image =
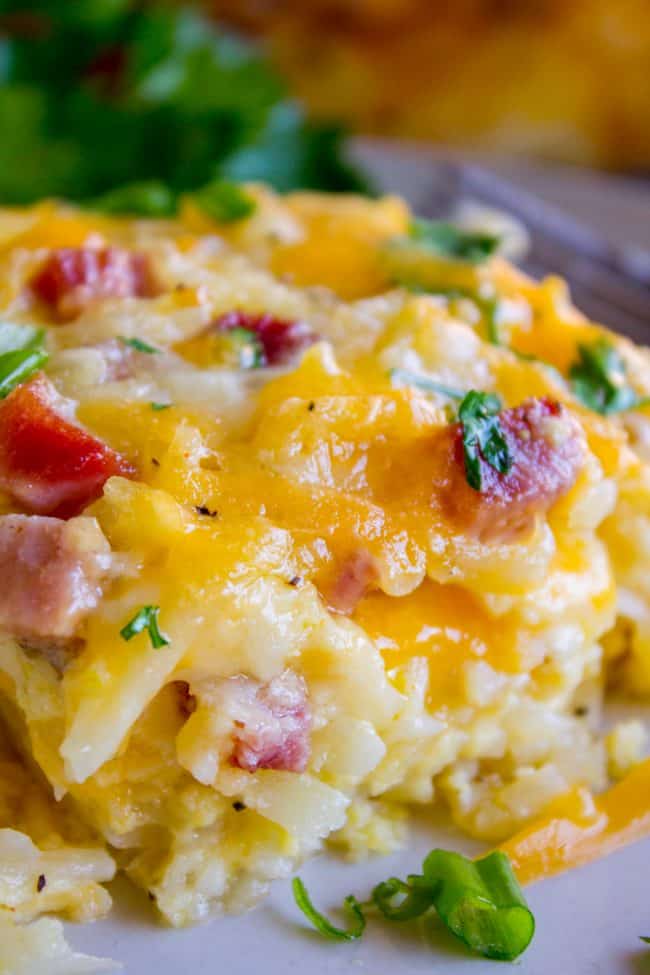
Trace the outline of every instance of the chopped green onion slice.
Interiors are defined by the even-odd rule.
[[[395,368],[390,371],[390,377],[392,382],[397,385],[411,385],[421,389],[426,392],[431,392],[446,396],[452,399],[462,400],[465,396],[465,392],[446,385],[401,368]]]
[[[45,336],[44,330],[30,326],[23,326],[8,322],[0,323],[0,398],[4,398],[18,385],[26,380],[46,363],[48,355],[43,345]]]
[[[159,218],[175,215],[177,208],[177,198],[173,191],[162,181],[153,180],[126,184],[118,187],[89,202],[90,208],[109,214],[131,214],[144,217]]]
[[[352,894],[344,899],[344,908],[351,918],[351,926],[346,929],[339,928],[334,925],[314,907],[302,881],[297,877],[293,879],[292,887],[295,901],[297,905],[319,933],[333,940],[351,941],[360,938],[365,929],[366,923],[364,914],[358,901]]]
[[[498,415],[501,409],[501,403],[497,395],[471,390],[464,398],[460,405],[458,414],[462,427],[462,432],[466,478],[469,485],[476,491],[482,491],[481,459],[499,473],[507,474],[512,466],[512,457],[501,427]]]
[[[500,243],[500,238],[492,234],[467,231],[452,223],[441,221],[434,221],[422,219],[414,219],[410,226],[409,237],[437,255],[454,260],[461,260],[473,264],[482,263],[495,253]]]
[[[252,215],[256,211],[257,202],[236,183],[223,180],[218,180],[208,184],[194,194],[194,198],[199,207],[210,217],[220,223],[229,223],[239,221]]]
[[[446,289],[434,292],[443,294],[450,299],[465,299],[474,303],[478,308],[485,324],[486,338],[489,343],[495,345],[502,345],[498,321],[499,300],[496,296],[486,297],[473,290],[463,289]]]
[[[158,624],[158,615],[161,607],[148,605],[141,608],[131,621],[124,626],[120,631],[120,635],[125,641],[129,641],[135,636],[146,629],[148,632],[152,647],[156,649],[169,645],[170,641],[167,636],[160,631]]]
[[[607,339],[601,338],[590,344],[578,344],[579,359],[570,368],[569,374],[573,391],[576,397],[588,408],[603,415],[607,415],[635,408],[646,404],[627,383],[626,368],[624,361],[614,346]]]
[[[225,332],[225,336],[234,349],[239,368],[244,369],[260,368],[265,365],[266,360],[263,345],[258,335],[252,330],[242,327],[236,327]]]
[[[157,354],[161,351],[155,347],[136,337],[128,338],[120,336],[120,339],[124,345],[128,346],[140,352],[148,354]]]
[[[650,937],[648,936],[640,936],[640,940],[645,943],[648,944],[650,944]]]
[[[450,300],[466,299],[472,301],[478,308],[485,323],[487,341],[495,345],[502,345],[498,321],[499,301],[497,297],[484,297],[475,290],[454,287],[450,288],[434,285],[427,287],[416,284],[411,284],[405,279],[400,283],[410,291],[419,294],[427,294],[444,297]]]
[[[434,893],[433,902],[438,914],[449,929],[474,951],[489,958],[513,961],[527,948],[534,934],[535,926],[533,915],[527,905],[508,858],[504,853],[497,851],[477,861],[472,861],[457,853],[435,849],[423,862],[424,875]]]
[[[409,875],[406,882],[394,877],[380,883],[372,890],[372,898],[374,903],[386,919],[393,921],[406,921],[415,919],[425,913],[433,906],[434,898],[431,887],[424,877],[417,875]]]
[[[157,412],[166,410],[172,406],[172,403],[152,402],[150,404],[152,410]]]
[[[380,883],[373,889],[371,902],[387,920],[400,922],[416,919],[434,908],[446,926],[473,951],[489,958],[513,961],[527,948],[534,934],[535,923],[506,854],[496,851],[477,861],[472,861],[457,853],[437,849],[431,852],[424,861],[422,875],[408,875],[406,882],[394,877]],[[352,918],[353,924],[347,929],[338,928],[314,908],[302,882],[296,877],[292,883],[295,902],[319,932],[330,939],[351,941],[360,938],[365,928],[364,905],[351,895],[345,899],[344,906]]]
[[[5,397],[18,385],[26,380],[43,366],[49,357],[45,349],[26,349],[0,355],[0,399]]]
[[[499,303],[497,298],[486,299],[476,298],[486,323],[486,333],[488,341],[494,345],[502,345],[498,320]]]

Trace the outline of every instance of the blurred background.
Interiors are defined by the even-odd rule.
[[[317,118],[339,118],[362,132],[556,159],[613,169],[650,170],[650,5],[647,0],[461,0],[449,3],[426,0],[213,0],[210,7],[216,16],[266,40],[273,61]]]
[[[50,194],[94,202],[117,185],[157,181],[175,193],[218,179],[263,179],[283,190],[299,187],[369,192],[388,186],[419,200],[431,168],[438,159],[476,162],[595,226],[613,242],[631,241],[650,248],[650,4],[647,0],[460,0],[450,5],[429,0],[207,0],[196,4],[135,0],[0,0],[0,202],[21,203]],[[356,135],[354,143],[344,143],[345,131]]]

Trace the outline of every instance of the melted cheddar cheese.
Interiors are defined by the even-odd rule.
[[[531,282],[498,255],[476,264],[435,254],[408,238],[410,216],[403,202],[297,194],[283,198],[251,185],[256,211],[245,220],[219,227],[187,200],[174,222],[113,219],[48,202],[27,211],[0,214],[0,304],[6,321],[44,328],[48,360],[39,386],[29,380],[0,405],[0,427],[16,403],[48,395],[49,423],[65,446],[82,425],[106,473],[75,516],[87,548],[102,535],[110,560],[72,639],[26,639],[7,614],[0,643],[0,707],[15,745],[45,776],[44,808],[63,795],[93,841],[120,851],[118,860],[174,925],[196,922],[215,909],[239,909],[328,839],[354,854],[392,848],[409,805],[444,802],[461,828],[494,843],[523,828],[506,846],[525,881],[591,855],[597,835],[605,847],[647,830],[638,785],[622,783],[587,810],[585,795],[606,785],[605,748],[581,701],[596,709],[610,680],[644,693],[650,685],[650,594],[644,562],[650,553],[650,477],[648,459],[649,354],[581,317],[558,280]],[[468,487],[453,391],[498,394],[501,420],[516,447],[513,482],[489,472],[485,491]],[[618,352],[635,399],[629,410],[608,417],[595,413],[577,397],[569,375],[582,345],[605,339]],[[2,517],[48,515],[35,480],[11,478],[20,443],[0,457]],[[156,609],[162,644],[132,625],[146,607]],[[38,844],[43,837],[31,824],[14,823]]]

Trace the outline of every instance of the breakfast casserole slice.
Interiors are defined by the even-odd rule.
[[[0,705],[11,768],[0,782],[0,906],[11,909],[3,882],[20,847],[40,876],[55,857],[59,892],[42,909],[74,912],[83,901],[98,915],[110,904],[99,887],[118,867],[145,889],[166,921],[179,926],[252,905],[279,879],[328,843],[354,857],[390,851],[404,842],[409,807],[443,805],[466,832],[499,843],[576,787],[600,790],[608,782],[607,751],[598,723],[605,689],[613,682],[643,694],[650,686],[650,585],[645,568],[650,548],[649,354],[581,317],[560,280],[531,281],[501,258],[494,237],[412,219],[403,202],[300,193],[282,197],[250,184],[246,214],[218,224],[189,196],[173,221],[118,218],[50,202],[0,215]],[[635,743],[619,751],[618,773],[640,756]],[[10,794],[13,775],[26,783],[23,803]],[[24,920],[39,913],[26,895]]]

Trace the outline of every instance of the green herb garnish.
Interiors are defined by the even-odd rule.
[[[160,181],[153,180],[132,183],[118,187],[89,202],[89,206],[104,213],[117,215],[128,214],[152,218],[170,217],[176,214],[177,206],[177,196],[170,188]]]
[[[498,321],[499,304],[498,299],[494,298],[488,299],[483,299],[477,296],[475,300],[479,306],[486,323],[486,336],[488,341],[494,345],[502,345]]]
[[[372,892],[372,901],[386,919],[393,921],[403,921],[412,920],[427,912],[433,904],[432,890],[425,878],[419,875],[408,875],[406,882],[396,878],[391,878],[376,885]]]
[[[472,950],[488,958],[512,961],[518,957],[528,946],[534,934],[535,922],[507,856],[498,850],[479,860],[472,861],[457,853],[435,849],[424,861],[423,869],[424,877],[435,891],[434,902],[435,909],[447,927]]]
[[[162,2],[137,3],[127,0],[29,0],[6,0],[1,5],[3,17],[0,100],[0,202],[22,205],[48,196],[90,202],[119,186],[118,197],[103,202],[113,212],[167,212],[167,193],[150,191],[153,181],[173,194],[193,192],[213,180],[264,181],[283,191],[301,187],[337,191],[366,191],[369,183],[342,155],[343,133],[333,125],[307,121],[301,105],[288,96],[283,81],[259,48],[217,26],[213,20],[187,5]],[[132,184],[140,188],[134,198]]]
[[[232,364],[241,369],[253,369],[263,367],[266,363],[266,358],[263,343],[257,334],[253,330],[240,326],[218,333],[218,340],[224,354],[225,364]]]
[[[500,238],[492,234],[467,231],[452,223],[419,219],[414,219],[410,225],[409,238],[439,256],[454,260],[460,260],[475,264],[482,263],[495,253],[500,243]]]
[[[241,187],[237,183],[221,180],[210,183],[194,194],[194,200],[203,212],[216,221],[222,223],[232,223],[246,218],[252,215],[256,209],[256,201]]]
[[[148,354],[158,354],[161,350],[136,337],[130,338],[120,336],[120,341],[125,345],[132,348],[137,351]]]
[[[402,280],[402,286],[417,294],[427,294],[446,297],[449,301],[463,299],[472,301],[478,308],[485,323],[486,338],[491,344],[498,345],[502,344],[497,320],[499,308],[499,301],[497,297],[485,297],[474,290],[462,288],[448,288],[441,286],[432,285],[428,287],[416,284],[411,284],[406,280]]]
[[[339,928],[334,925],[314,907],[302,881],[296,877],[293,881],[292,885],[295,902],[319,933],[333,940],[351,941],[360,938],[365,929],[366,921],[361,906],[353,895],[346,897],[344,903],[344,908],[351,916],[351,926],[346,929]]]
[[[466,478],[469,485],[476,491],[482,491],[481,463],[482,459],[500,474],[507,474],[512,466],[512,458],[502,430],[498,415],[501,409],[501,402],[496,395],[471,390],[464,398],[460,405],[458,414],[462,427],[462,432]]]
[[[152,648],[157,649],[170,644],[170,640],[160,630],[158,624],[158,616],[161,608],[157,606],[148,605],[141,608],[131,621],[124,626],[120,631],[120,635],[126,642],[145,630],[148,631]]]
[[[645,943],[648,944],[650,944],[650,937],[648,936],[640,936],[640,940]]]
[[[427,377],[421,376],[408,370],[399,368],[395,368],[390,371],[390,377],[393,384],[402,385],[412,385],[426,392],[436,393],[452,399],[461,400],[467,395],[462,391],[438,382]]]
[[[627,383],[626,368],[624,361],[616,349],[608,340],[601,338],[590,344],[578,344],[579,360],[571,366],[569,373],[572,389],[576,397],[588,408],[603,415],[608,415],[637,407],[646,403]]]
[[[26,380],[46,363],[48,355],[44,347],[45,330],[29,326],[22,326],[10,322],[0,323],[0,399],[5,397],[18,385]]]
[[[434,910],[450,931],[474,952],[488,958],[512,961],[524,952],[534,936],[535,923],[507,856],[499,850],[475,862],[457,853],[435,849],[425,858],[422,874],[410,875],[405,881],[392,877],[374,887],[370,901],[363,904],[350,894],[343,904],[354,919],[354,926],[347,930],[336,927],[314,908],[301,881],[294,878],[293,890],[296,903],[318,931],[326,937],[339,940],[353,940],[361,936],[365,928],[364,909],[375,907],[386,920],[393,922],[411,921]]]
[[[172,403],[155,402],[151,402],[150,406],[152,410],[158,412],[163,411],[171,407]]]

